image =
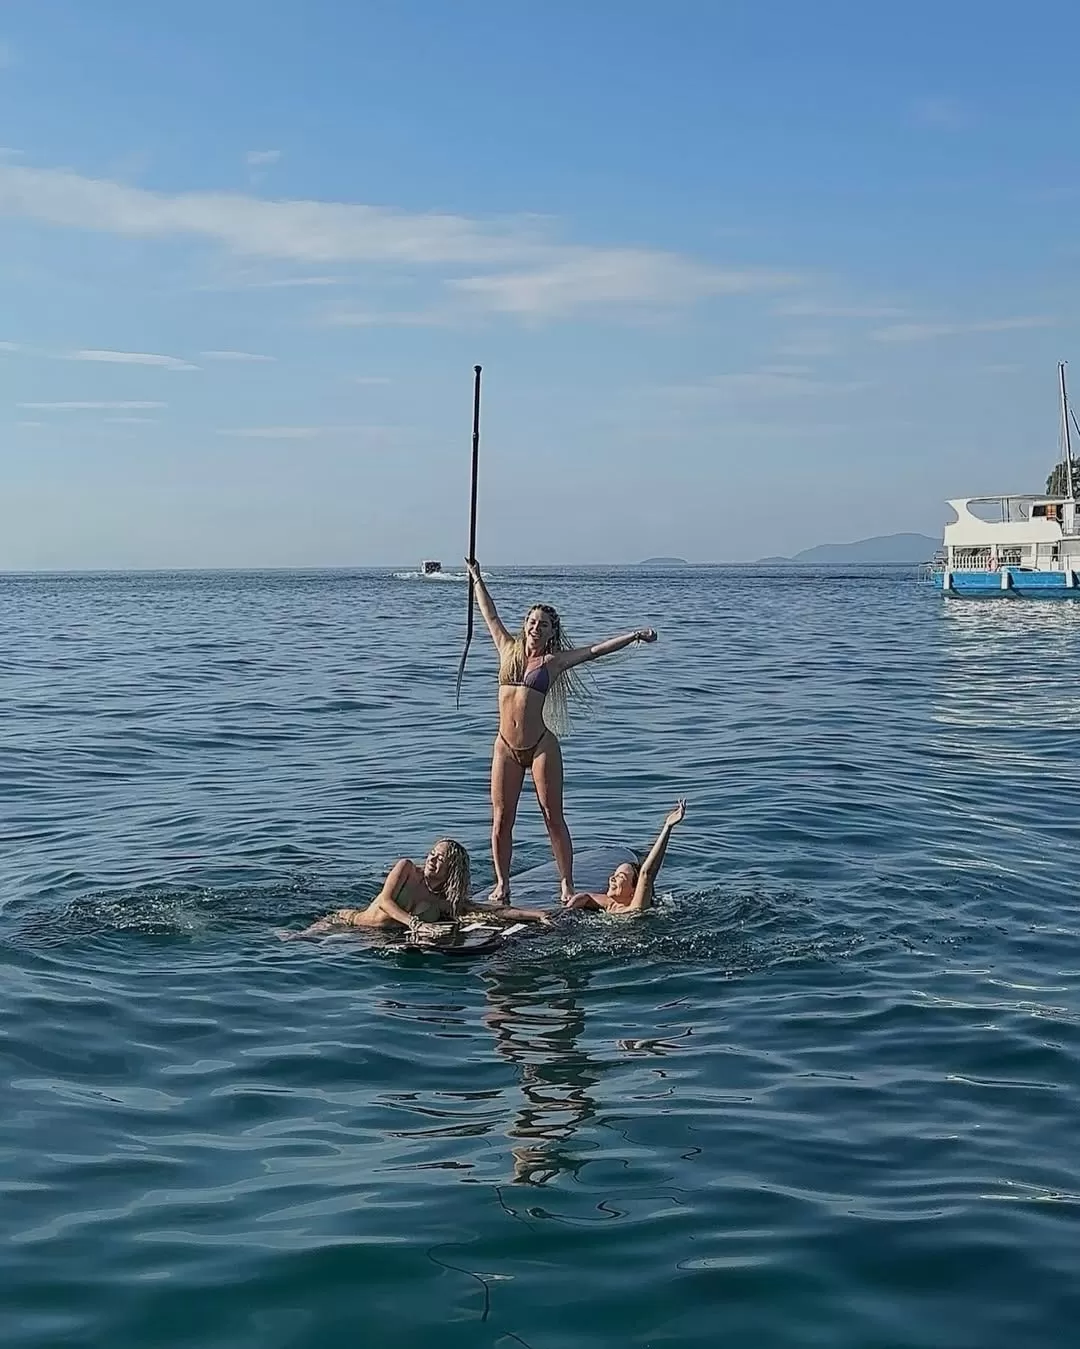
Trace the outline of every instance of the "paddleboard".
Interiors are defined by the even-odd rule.
[[[428,925],[420,934],[410,933],[388,944],[398,953],[423,956],[470,957],[489,954],[524,932],[528,925],[519,923],[494,925],[470,921],[461,925],[447,924]]]
[[[624,846],[610,845],[581,849],[576,852],[574,862],[575,885],[578,891],[605,892],[612,871],[622,863],[638,861],[633,850]],[[511,876],[511,906],[527,908],[558,909],[560,890],[558,872],[554,862],[549,862]],[[475,904],[486,904],[491,890],[489,885],[470,896]]]
[[[471,916],[461,925],[449,923],[427,925],[422,934],[403,933],[387,942],[384,948],[403,955],[451,957],[466,957],[487,955],[520,938],[547,930],[534,923],[510,923],[486,920],[483,914]],[[511,907],[547,909],[554,916],[562,911],[559,905],[559,877],[554,861],[511,875]],[[623,863],[638,861],[632,849],[621,846],[607,846],[580,850],[575,857],[575,883],[578,890],[604,892],[612,870]],[[475,904],[488,906],[489,886],[470,896]]]

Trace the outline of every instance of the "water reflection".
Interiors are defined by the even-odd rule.
[[[1080,706],[1071,689],[1072,668],[1080,625],[1080,605],[1064,601],[952,600],[941,603],[940,641],[940,679],[933,713],[935,720],[946,724],[981,727],[1062,729],[1080,726]]]
[[[940,610],[942,621],[956,633],[980,640],[988,635],[1046,633],[1055,633],[1072,640],[1080,629],[1080,604],[1066,600],[1025,600],[1014,598],[953,598],[942,601]]]
[[[597,1116],[598,1106],[590,1093],[601,1077],[602,1066],[591,1059],[578,1042],[585,1029],[585,1018],[579,1000],[588,985],[586,975],[580,968],[546,969],[493,965],[484,975],[488,1008],[483,1017],[494,1037],[496,1051],[517,1068],[523,1102],[514,1114],[508,1130],[514,1162],[512,1178],[515,1183],[543,1185],[563,1172],[576,1175],[585,1161],[572,1151],[572,1139],[581,1128]]]

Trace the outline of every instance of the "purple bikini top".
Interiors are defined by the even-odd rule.
[[[530,670],[527,668],[520,681],[504,681],[507,685],[527,688],[544,696],[549,691],[551,684],[550,670],[546,664],[542,663]]]

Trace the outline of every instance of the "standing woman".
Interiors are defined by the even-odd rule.
[[[568,699],[582,691],[572,668],[623,649],[635,642],[655,642],[655,630],[644,628],[585,647],[572,648],[556,610],[546,603],[530,607],[517,637],[503,625],[476,563],[466,560],[479,607],[499,654],[499,728],[494,746],[491,780],[493,814],[492,849],[497,882],[490,899],[498,903],[509,902],[513,830],[519,798],[526,771],[530,770],[558,869],[563,903],[573,895],[573,845],[563,812],[563,766],[559,735],[566,733]]]

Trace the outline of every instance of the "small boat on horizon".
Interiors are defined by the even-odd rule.
[[[1080,598],[1080,515],[1071,445],[1069,409],[1063,361],[1059,366],[1062,430],[1062,458],[1049,479],[1058,492],[966,497],[947,501],[957,518],[945,526],[942,550],[923,572],[945,595],[955,597]]]
[[[391,574],[397,580],[416,582],[466,583],[468,579],[467,571],[456,572],[444,570],[441,561],[430,559],[425,559],[420,562],[415,570],[396,571]]]

